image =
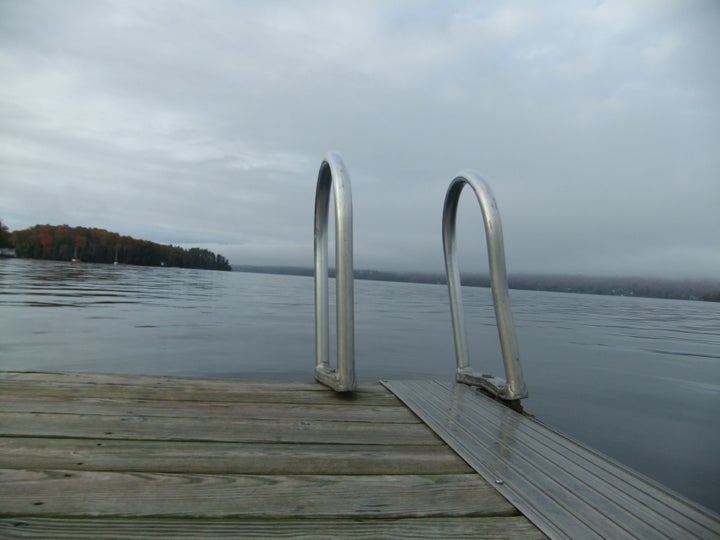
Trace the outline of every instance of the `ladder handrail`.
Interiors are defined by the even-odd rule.
[[[520,362],[518,347],[508,291],[503,238],[500,216],[495,199],[487,182],[477,173],[471,170],[464,170],[449,185],[444,204],[442,224],[444,253],[457,365],[456,378],[458,382],[479,386],[501,399],[512,401],[527,397],[527,391]],[[464,327],[464,318],[459,271],[456,260],[456,218],[460,194],[466,184],[473,189],[482,211],[487,246],[492,294],[505,371],[506,379],[473,372],[469,363],[466,337]]]
[[[328,152],[319,169],[316,191],[314,218],[315,332],[316,356],[315,379],[339,392],[355,391],[356,387],[354,359],[354,313],[352,200],[350,178],[341,156],[335,152]],[[334,194],[335,220],[336,299],[337,365],[335,371],[329,366],[329,334],[328,261],[328,222],[329,200],[331,190]]]

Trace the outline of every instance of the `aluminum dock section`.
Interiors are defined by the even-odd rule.
[[[436,381],[393,381],[384,383],[395,394],[480,474],[489,481],[526,516],[551,538],[583,539],[656,538],[686,539],[695,538],[720,538],[720,516],[696,504],[602,454],[558,432],[527,416],[519,414],[467,385]]]

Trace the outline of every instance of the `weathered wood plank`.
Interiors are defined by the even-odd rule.
[[[518,515],[517,510],[476,474],[419,476],[415,475],[350,476],[302,475],[284,476],[163,474],[0,469],[0,508],[3,516],[130,517],[321,518],[390,518],[444,516],[505,516]],[[119,498],[118,493],[129,494]]]
[[[0,468],[53,469],[182,473],[233,474],[339,474],[343,475],[376,474],[449,474],[472,473],[472,469],[446,446],[371,445],[285,444],[252,444],[73,439],[18,438],[0,437]]]
[[[530,519],[550,536],[561,538],[633,538],[637,537],[702,538],[720,537],[720,519],[691,502],[683,499],[634,472],[534,421],[518,414],[464,385],[426,381],[393,381],[386,384],[476,470],[490,481],[502,480],[495,486]],[[686,508],[678,514],[681,506]]]
[[[175,519],[62,519],[27,517],[0,519],[0,537],[13,539],[44,538],[65,539],[88,538],[106,539],[154,538],[261,538],[276,537],[300,539],[325,539],[342,538],[353,539],[386,538],[409,539],[422,538],[473,539],[542,540],[547,538],[523,516],[513,517],[366,519],[272,519],[268,520],[208,519],[181,520]]]
[[[443,445],[442,441],[423,424],[398,424],[317,420],[264,420],[229,418],[197,418],[133,416],[81,415],[41,413],[0,413],[0,423],[4,436],[24,436],[160,440],[193,441],[272,442],[285,443],[289,442],[350,444]]]
[[[308,381],[252,380],[237,378],[213,378],[128,374],[91,373],[83,372],[47,372],[25,371],[0,371],[0,381],[6,380],[75,384],[105,384],[143,386],[165,386],[199,388],[248,392],[274,390],[280,390],[284,392],[301,391],[313,391],[328,392],[327,387],[309,379]],[[357,391],[364,394],[369,393],[388,394],[388,390],[378,383],[360,383]]]
[[[26,395],[56,397],[75,396],[89,398],[115,398],[139,400],[190,401],[249,403],[273,403],[331,405],[344,405],[358,403],[368,406],[403,406],[391,393],[369,392],[359,392],[348,394],[340,394],[326,390],[320,392],[316,389],[286,391],[281,382],[274,386],[264,387],[246,392],[241,385],[229,388],[217,388],[187,385],[173,385],[169,382],[153,386],[137,385],[75,383],[25,380],[5,380],[0,380],[0,394],[8,396],[22,396]]]
[[[171,417],[269,419],[333,420],[347,422],[416,423],[422,423],[407,407],[387,406],[368,406],[356,402],[349,406],[334,403],[323,405],[260,403],[236,403],[185,401],[178,402],[133,400],[120,398],[110,399],[98,398],[33,396],[25,394],[21,396],[0,395],[0,412],[119,415]]]

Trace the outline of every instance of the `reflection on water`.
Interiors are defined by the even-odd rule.
[[[285,375],[288,351],[293,350],[310,359],[312,342],[305,344],[301,337],[312,331],[312,322],[307,316],[311,295],[293,285],[293,277],[278,283],[273,276],[252,280],[238,278],[246,275],[201,270],[117,265],[103,265],[21,260],[0,260],[0,318],[2,337],[0,344],[0,367],[6,369],[77,370],[219,376],[263,375],[267,378]],[[303,364],[288,369],[288,375],[298,376],[306,372]]]
[[[162,268],[82,264],[0,259],[0,369],[108,372],[311,380],[314,361],[313,278]],[[511,291],[522,361],[530,393],[524,409],[546,422],[720,512],[720,430],[716,429],[720,405],[720,304],[696,302],[517,291]],[[444,286],[358,281],[355,288],[357,373],[361,381],[398,378],[453,378],[454,357],[447,292]],[[468,288],[463,291],[471,362],[476,369],[501,375],[503,370],[489,289]]]
[[[81,264],[44,261],[11,260],[0,263],[0,285],[2,289],[3,305],[17,305],[67,307],[89,307],[106,304],[151,304],[161,300],[187,298],[209,298],[218,292],[217,285],[207,275],[212,273],[196,270],[184,270],[175,268],[149,269],[141,267],[120,265]]]

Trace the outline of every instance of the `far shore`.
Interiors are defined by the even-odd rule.
[[[510,289],[573,293],[688,300],[720,301],[720,280],[702,279],[683,279],[624,277],[610,277],[575,275],[540,275],[518,274],[509,276],[508,281]],[[355,270],[355,279],[412,283],[435,284],[446,284],[445,274],[436,273],[398,272],[371,270]],[[261,265],[231,265],[233,271],[253,273],[305,276],[314,276],[314,269],[305,267]],[[476,274],[462,274],[461,279],[464,286],[489,287],[490,281],[488,275]],[[330,268],[329,275],[334,277],[334,271]]]

